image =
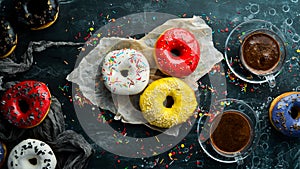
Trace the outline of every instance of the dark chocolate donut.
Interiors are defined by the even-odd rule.
[[[18,21],[28,26],[33,30],[37,30],[44,29],[52,25],[56,20],[58,16],[59,11],[59,7],[58,0],[15,0],[15,7],[17,11],[17,13]]]
[[[4,17],[0,18],[0,35],[1,33],[0,40],[0,58],[5,58],[8,56],[15,50],[17,42],[17,35],[15,34],[13,29],[11,25]]]

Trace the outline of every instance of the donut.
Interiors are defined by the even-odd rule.
[[[44,119],[47,115],[50,108],[51,100],[51,95],[48,88],[45,84],[41,82],[28,80],[28,81],[19,82],[7,90],[4,94],[2,98],[0,106],[1,112],[6,119],[12,124],[20,128],[31,128],[36,126],[40,124]]]
[[[8,164],[7,162],[8,169],[55,169],[57,162],[55,155],[50,146],[46,144],[46,143],[39,140],[33,139],[26,139],[21,142],[13,148],[9,155],[8,160]]]
[[[0,58],[5,58],[12,54],[12,53],[15,49],[17,44],[17,35],[15,34],[13,29],[11,25],[4,17],[0,18],[0,34],[1,32],[0,41]]]
[[[109,89],[112,93],[120,95],[133,95],[141,92],[147,86],[149,81],[150,69],[149,64],[147,60],[143,54],[133,49],[122,49],[120,50],[116,50],[111,52],[107,54],[103,62],[102,71],[102,77],[105,85],[107,89]]]
[[[279,131],[283,134],[287,136],[294,137],[300,137],[300,92],[288,92],[280,95],[275,98],[272,102],[269,109],[269,116],[271,123],[275,128],[275,129]]]
[[[0,142],[0,169],[4,163],[6,156],[7,152],[6,145],[5,144]]]
[[[192,88],[188,86],[185,82],[177,78],[173,77],[165,77],[167,78],[162,78],[151,83],[144,91],[141,95],[139,103],[141,111],[145,119],[152,125],[162,128],[170,128],[176,125],[180,124],[184,122],[191,116],[192,116],[198,104],[197,103],[195,94]]]
[[[184,29],[178,28],[173,28],[164,32],[157,40],[155,46],[155,59],[159,70],[165,74],[175,77],[181,78],[189,75],[194,72],[197,67],[198,63],[200,59],[200,47],[198,42],[194,35],[188,31]]]
[[[15,0],[15,8],[17,12],[18,22],[23,23],[28,26],[31,30],[39,30],[47,28],[50,26],[57,20],[59,11],[59,7],[58,0]]]

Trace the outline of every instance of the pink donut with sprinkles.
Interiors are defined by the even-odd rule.
[[[137,94],[143,91],[148,84],[149,80],[150,70],[149,64],[147,60],[143,54],[133,49],[122,49],[120,50],[116,50],[111,52],[107,54],[103,62],[102,71],[103,78],[105,86],[109,89],[112,93],[120,95],[132,95]]]

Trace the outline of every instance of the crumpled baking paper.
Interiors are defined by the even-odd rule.
[[[140,51],[148,60],[150,67],[150,83],[155,80],[163,77],[163,75],[157,74],[157,67],[155,62],[153,53],[154,53],[156,41],[161,34],[168,29],[173,28],[183,28],[194,34],[200,45],[200,61],[195,71],[190,75],[182,79],[196,91],[198,90],[198,86],[197,81],[203,76],[210,71],[212,67],[223,59],[223,55],[214,47],[212,39],[212,30],[201,17],[195,16],[192,18],[185,18],[171,19],[156,28],[143,37],[142,39],[138,40],[127,38],[111,37],[107,38],[105,37],[100,40],[99,44],[84,57],[76,68],[67,76],[67,80],[77,84],[84,97],[90,100],[95,105],[103,109],[108,110],[115,114],[116,114],[115,119],[126,123],[137,124],[145,124],[153,129],[161,130],[153,126],[149,126],[143,117],[139,109],[138,103],[139,97],[138,95],[132,96],[113,95],[105,86],[101,78],[101,69],[104,58],[110,51],[126,48],[134,49]],[[180,128],[176,126],[165,131],[166,134],[177,136]]]

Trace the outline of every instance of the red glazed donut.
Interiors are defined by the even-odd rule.
[[[173,28],[164,32],[158,39],[155,46],[156,47],[155,54],[156,61],[159,69],[164,73],[171,76],[178,77],[184,77],[189,75],[194,72],[197,67],[198,63],[200,59],[200,47],[198,42],[193,34],[184,29],[178,28]]]
[[[48,88],[44,83],[36,81],[25,81],[18,83],[7,90],[2,98],[0,109],[1,107],[1,112],[8,121],[12,124],[20,128],[31,128],[36,126],[40,124],[44,119],[47,115],[50,108],[51,100],[51,95]]]

